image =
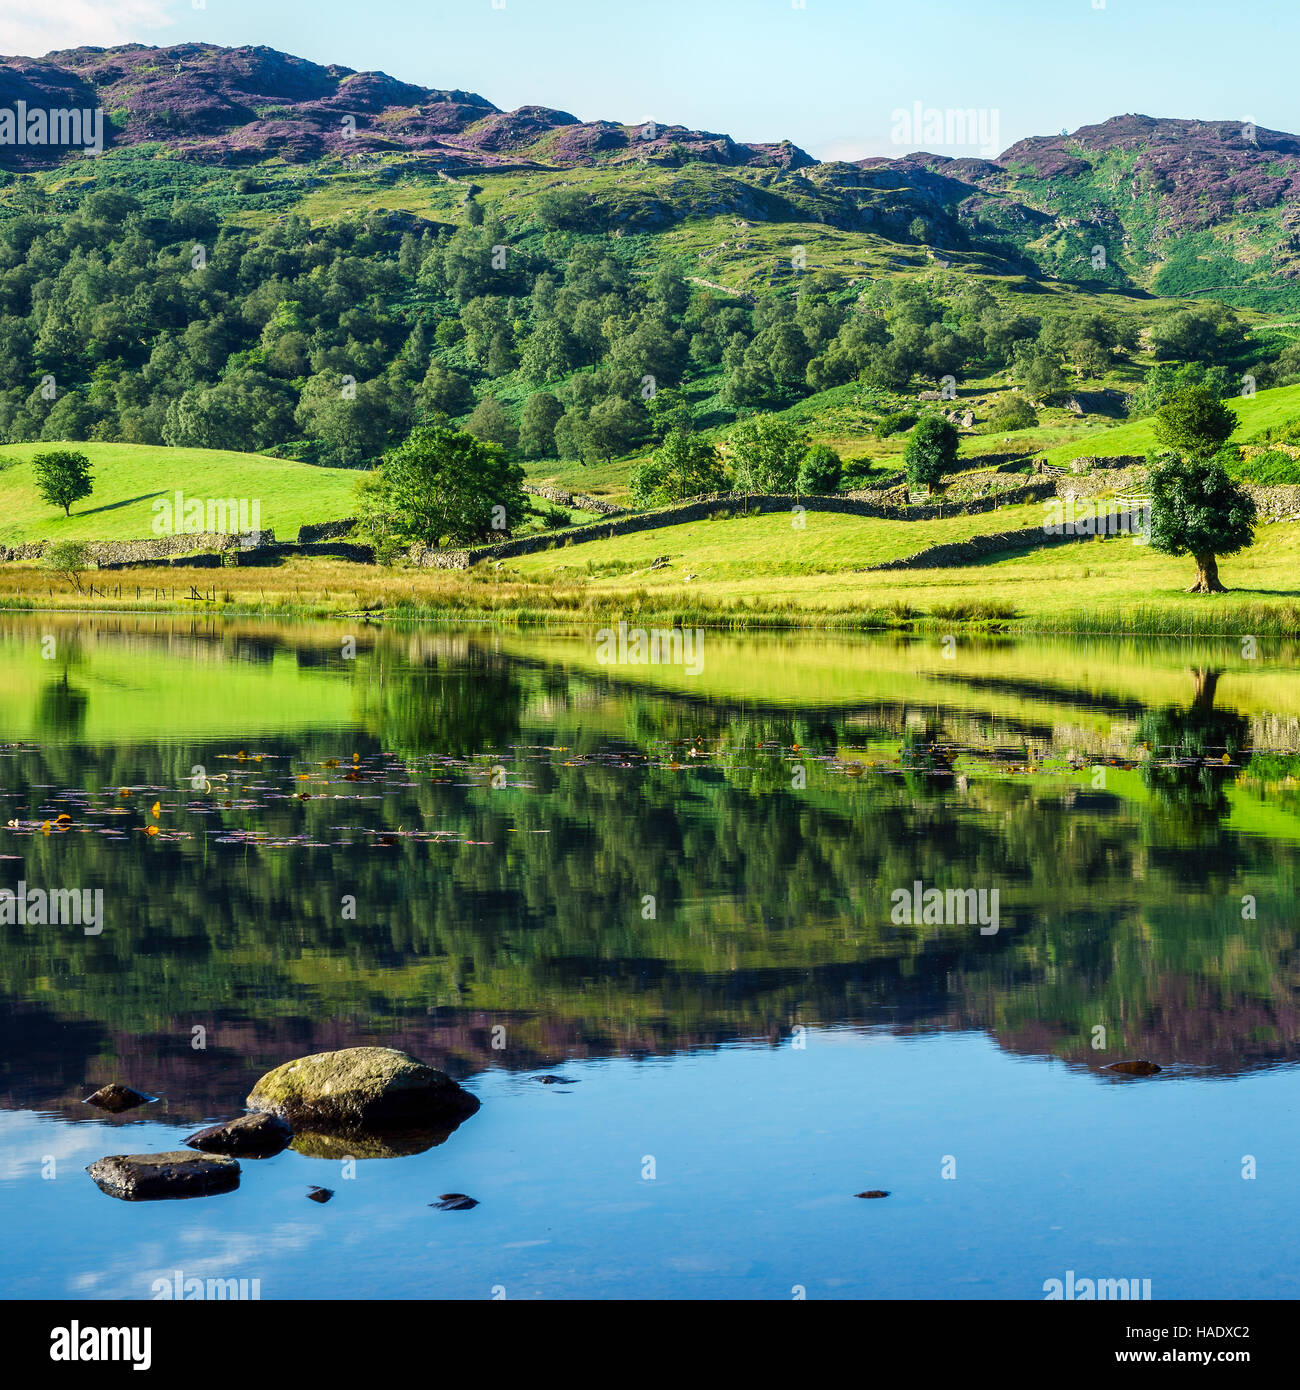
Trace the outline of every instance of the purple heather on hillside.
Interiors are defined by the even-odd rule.
[[[251,163],[274,156],[301,162],[329,154],[424,153],[457,165],[535,164],[541,167],[592,162],[595,157],[664,158],[676,144],[694,158],[722,164],[799,168],[815,163],[809,155],[787,142],[746,146],[721,135],[673,126],[624,126],[606,122],[581,122],[568,112],[532,105],[505,113],[476,93],[420,87],[377,72],[359,72],[337,65],[322,66],[263,46],[232,48],[190,42],[163,48],[138,45],[60,50],[40,58],[0,58],[0,108],[24,101],[31,107],[102,107],[112,123],[111,142],[120,145],[159,142],[186,158],[215,163]],[[58,151],[11,147],[0,151],[0,162],[26,169],[57,160]]]

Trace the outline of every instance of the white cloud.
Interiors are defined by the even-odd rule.
[[[40,5],[5,7],[0,12],[0,53],[12,56],[40,56],[49,51],[86,45],[105,46],[144,40],[147,32],[168,26],[173,22],[171,12],[176,0],[43,0]]]

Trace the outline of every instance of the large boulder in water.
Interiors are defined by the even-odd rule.
[[[295,1130],[377,1130],[453,1126],[479,1108],[478,1099],[445,1074],[393,1048],[358,1047],[316,1054],[285,1063],[264,1075],[246,1098],[250,1109],[272,1112],[288,1120]]]

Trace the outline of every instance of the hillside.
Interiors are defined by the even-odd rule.
[[[153,535],[154,501],[173,500],[177,491],[192,499],[231,499],[258,502],[262,528],[273,530],[279,540],[294,540],[300,525],[352,515],[356,475],[350,471],[323,469],[296,462],[230,451],[194,449],[164,449],[143,445],[87,443],[76,446],[92,460],[94,494],[75,506],[69,519],[39,499],[33,484],[29,459],[43,447],[37,444],[0,446],[0,544],[14,545],[60,538],[89,542],[146,539]]]
[[[115,180],[135,158],[190,166],[184,185],[206,184],[244,212],[309,204],[320,179],[350,169],[381,190],[450,178],[523,179],[543,173],[548,189],[589,187],[584,170],[636,175],[596,212],[610,228],[663,230],[690,218],[729,215],[760,223],[800,223],[915,243],[908,229],[920,217],[928,244],[947,253],[984,255],[1000,265],[1081,284],[1167,295],[1214,294],[1229,303],[1272,309],[1300,303],[1300,141],[1296,136],[1232,121],[1124,115],[1065,134],[1024,139],[994,159],[925,154],[822,165],[787,139],[753,144],[663,121],[588,121],[544,104],[503,111],[479,93],[414,85],[386,74],[318,64],[268,48],[186,43],[157,49],[139,44],[0,59],[0,104],[104,109],[111,160],[99,180]],[[88,177],[78,153],[36,146],[0,146],[0,168]],[[1104,267],[1094,261],[1097,245],[1107,252]]]

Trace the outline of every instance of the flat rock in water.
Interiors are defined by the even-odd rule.
[[[239,1184],[240,1166],[234,1158],[215,1155],[200,1156],[185,1150],[152,1154],[107,1156],[89,1166],[86,1170],[106,1194],[129,1200],[194,1197],[229,1191]]]
[[[269,1157],[282,1151],[293,1137],[292,1127],[282,1117],[265,1112],[257,1112],[240,1116],[231,1121],[198,1131],[185,1139],[186,1145],[204,1152],[234,1154],[255,1157]]]
[[[116,1083],[112,1083],[101,1088],[86,1098],[86,1102],[112,1113],[119,1113],[151,1101],[152,1097],[146,1095],[132,1088]]]
[[[1104,1069],[1128,1075],[1141,1076],[1149,1076],[1161,1072],[1162,1068],[1157,1064],[1145,1059],[1121,1061],[1110,1065]]]
[[[455,1123],[478,1110],[479,1100],[444,1073],[426,1065],[400,1051],[381,1047],[359,1047],[310,1055],[284,1064],[260,1078],[246,1100],[250,1109],[282,1115],[297,1130],[382,1129]]]

